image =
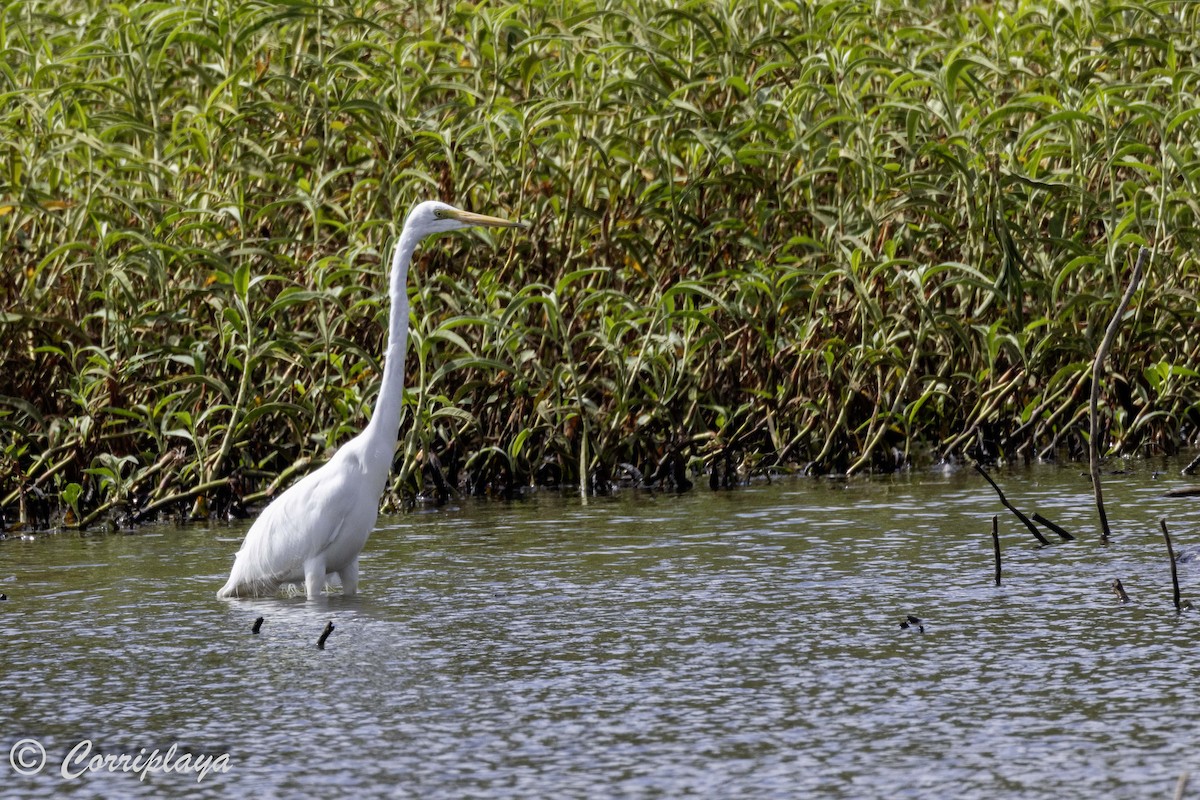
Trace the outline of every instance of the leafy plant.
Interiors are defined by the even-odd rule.
[[[1029,2],[1014,6],[824,0],[818,3],[531,3],[502,5],[198,3],[113,5],[40,0],[0,8],[0,259],[11,277],[0,289],[1,504],[8,521],[32,523],[23,505],[33,492],[81,486],[60,498],[81,522],[112,516],[125,523],[156,513],[238,513],[304,472],[366,423],[381,370],[389,251],[407,207],[428,196],[533,222],[530,232],[446,237],[422,249],[413,270],[408,409],[397,452],[396,506],[449,487],[510,492],[535,482],[594,490],[635,473],[653,485],[686,485],[686,464],[734,479],[765,470],[865,472],[965,454],[986,459],[1081,455],[1090,361],[1138,246],[1155,248],[1148,274],[1116,341],[1102,395],[1107,452],[1168,452],[1198,438],[1200,138],[1197,8],[1156,2]]]

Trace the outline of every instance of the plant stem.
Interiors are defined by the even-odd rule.
[[[1105,335],[1095,355],[1092,370],[1092,382],[1090,402],[1089,447],[1090,474],[1094,492],[1095,500],[1101,524],[1102,541],[1108,541],[1111,532],[1104,505],[1100,474],[1100,454],[1099,450],[1100,426],[1098,410],[1100,390],[1100,380],[1104,362],[1116,336],[1124,313],[1141,281],[1144,263],[1150,252],[1148,248],[1142,247],[1139,251],[1129,283],[1107,327]]]

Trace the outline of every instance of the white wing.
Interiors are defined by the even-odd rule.
[[[251,527],[237,555],[229,580],[219,593],[219,597],[256,596],[274,593],[281,583],[303,580],[305,561],[334,547],[350,527],[362,527],[364,504],[370,504],[371,512],[366,531],[352,531],[364,540],[374,522],[379,496],[368,497],[372,481],[366,480],[361,461],[353,456],[352,448],[343,447],[329,462],[291,486],[265,509]]]

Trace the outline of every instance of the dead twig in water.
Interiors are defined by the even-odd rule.
[[[1053,531],[1061,538],[1065,541],[1072,541],[1076,538],[1067,531],[1038,513],[1034,513],[1031,518],[1039,524]]]
[[[1177,573],[1177,567],[1171,539],[1165,519],[1160,519],[1160,524],[1166,544],[1171,568],[1171,576],[1173,588],[1173,597],[1174,603],[1177,613],[1181,613],[1184,608],[1191,608],[1190,601],[1185,603],[1181,602],[1181,598]]]
[[[1090,472],[1098,513],[1100,518],[1103,541],[1107,541],[1111,534],[1104,505],[1100,477],[1100,455],[1099,450],[1100,424],[1098,412],[1100,389],[1100,379],[1104,362],[1115,338],[1125,311],[1140,284],[1144,265],[1150,253],[1148,248],[1142,247],[1139,251],[1128,286],[1108,324],[1104,337],[1096,353],[1092,368],[1092,380],[1089,410],[1090,417],[1089,432],[1089,450]]]
[[[1174,796],[1174,800],[1183,800],[1184,796],[1190,777],[1190,771],[1184,771],[1179,775],[1176,786]]]
[[[987,481],[996,492],[1002,504],[1021,520],[1039,542],[1044,545],[1050,545],[1049,540],[1039,532],[1033,522],[1018,509],[1009,502],[1001,490],[979,463],[975,463],[974,467]]]
[[[995,585],[1000,587],[1002,574],[1001,555],[1001,551],[998,528],[998,515],[993,515],[992,522],[992,535],[995,565]]]
[[[1120,579],[1114,579],[1111,585],[1114,593],[1115,593],[1121,603],[1126,603],[1130,602],[1130,599],[1126,592]]]
[[[326,626],[317,643],[317,648],[323,650],[325,647],[325,643],[330,634],[332,633],[335,627],[331,621],[326,623]]]

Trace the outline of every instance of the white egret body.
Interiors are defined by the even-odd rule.
[[[282,584],[304,582],[309,600],[319,596],[331,576],[339,578],[345,595],[355,594],[358,580],[358,558],[376,522],[379,503],[389,475],[396,444],[402,404],[404,361],[408,329],[409,307],[406,285],[408,268],[416,246],[425,236],[473,226],[519,227],[521,223],[466,212],[440,202],[430,201],[417,205],[408,216],[394,252],[390,276],[389,332],[381,389],[370,421],[362,432],[338,449],[328,462],[287,489],[264,510],[251,527],[237,555],[228,581],[218,593],[218,598],[272,596]]]

